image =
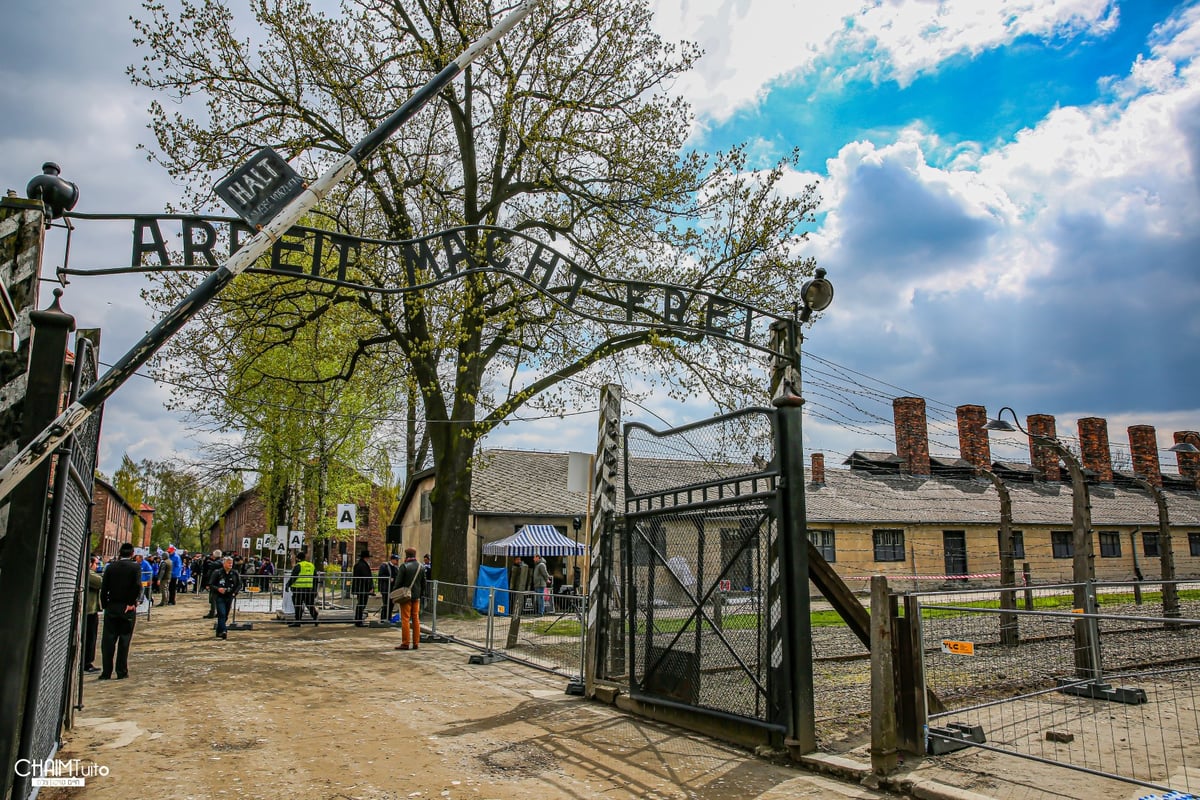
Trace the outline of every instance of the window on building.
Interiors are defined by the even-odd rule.
[[[637,524],[633,532],[633,565],[640,566],[662,565],[668,557],[666,529],[661,520],[647,520]]]
[[[755,569],[758,553],[758,530],[753,521],[748,521],[739,527],[720,527],[722,563],[725,575],[734,591],[752,591],[755,585]]]
[[[835,538],[833,530],[809,530],[808,535],[810,540],[826,561],[830,563],[836,563],[836,557]]]
[[[877,529],[873,531],[874,557],[875,562],[901,562],[905,560],[904,530],[900,529]]]
[[[1011,555],[1013,559],[1025,559],[1025,551],[1022,531],[1011,531],[1013,543],[1013,551]],[[1001,555],[1003,555],[1003,541],[1000,539],[1000,547]],[[999,538],[999,530],[998,535]]]
[[[1102,558],[1119,558],[1121,555],[1121,545],[1119,532],[1111,531],[1100,531],[1099,538],[1100,554]]]
[[[432,520],[432,506],[430,498],[431,491],[423,491],[420,496],[420,521],[428,521]]]
[[[1191,532],[1188,534],[1189,546],[1189,552],[1191,556],[1200,556],[1200,532]]]
[[[1074,553],[1073,548],[1072,531],[1054,531],[1051,533],[1052,543],[1052,552],[1053,558],[1059,559],[1066,558],[1072,558]]]
[[[1142,532],[1143,550],[1146,557],[1160,557],[1161,555],[1159,540],[1159,535],[1157,531]]]

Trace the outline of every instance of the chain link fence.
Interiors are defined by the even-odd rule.
[[[1028,588],[1016,610],[1002,611],[996,607],[994,591],[918,595],[921,651],[926,686],[936,694],[947,710],[928,715],[929,747],[935,754],[967,746],[987,748],[1164,791],[1200,792],[1200,612],[1200,585],[1183,581],[1177,586],[1182,615],[1168,618],[1154,612],[1162,587],[1142,582],[1140,607],[1128,585],[1085,585],[1089,609],[1099,607],[1101,613],[1085,613],[1073,607],[1075,585]],[[1003,615],[1016,616],[1020,636],[1017,645],[1003,645],[1000,635]],[[1086,634],[1078,645],[1080,627]]]

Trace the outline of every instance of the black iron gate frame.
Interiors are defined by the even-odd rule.
[[[89,545],[92,491],[101,415],[95,414],[65,440],[59,451],[53,486],[53,499],[47,524],[47,557],[43,576],[37,638],[34,643],[29,684],[26,691],[26,710],[20,735],[19,758],[41,761],[54,756],[62,727],[72,719],[71,689],[78,693],[76,706],[82,705],[82,628],[86,582],[84,573]],[[72,401],[97,379],[98,365],[94,343],[83,334],[76,337],[75,360],[68,401]]]
[[[778,469],[770,464],[747,466],[729,477],[638,493],[630,483],[630,432],[638,430],[657,438],[684,434],[752,415],[765,415],[775,429],[775,411],[763,408],[751,408],[660,432],[638,422],[624,425],[625,524],[622,539],[623,593],[628,599],[629,623],[626,630],[630,664],[629,683],[631,695],[637,700],[667,706],[682,707],[719,718],[733,719],[778,733],[787,732],[786,709],[781,701],[783,672],[780,660],[774,657],[781,645],[778,626],[771,623],[772,613],[782,602],[776,579],[780,573],[778,545]],[[654,676],[661,670],[678,670],[680,666],[671,659],[674,649],[688,632],[696,637],[696,653],[699,660],[704,630],[715,634],[715,639],[735,663],[731,670],[748,680],[754,694],[752,716],[706,705],[697,698],[689,703],[654,689]],[[667,515],[694,524],[702,551],[705,520],[736,519],[742,532],[737,551],[723,555],[715,578],[703,574],[703,559],[699,559],[694,592],[671,564],[668,556],[651,535]],[[708,610],[734,565],[761,536],[766,561],[755,581],[756,644],[757,667],[748,664]],[[655,645],[655,595],[638,602],[635,549],[640,549],[652,566],[663,569],[674,589],[685,597],[689,606],[677,630],[666,645]],[[650,594],[655,594],[655,568],[648,573]],[[695,667],[697,681],[705,671],[699,661]],[[644,653],[638,650],[641,638],[645,639]],[[637,668],[639,658],[644,661],[642,671]]]

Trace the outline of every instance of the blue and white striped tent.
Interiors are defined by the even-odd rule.
[[[576,543],[561,534],[551,525],[526,525],[511,536],[484,545],[483,550],[484,555],[515,556],[530,556],[535,555],[552,556],[585,555],[587,549],[585,545]]]

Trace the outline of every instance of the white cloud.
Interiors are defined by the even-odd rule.
[[[1114,0],[1014,0],[1004,3],[986,3],[975,0],[828,0],[822,3],[672,0],[652,0],[655,28],[669,41],[684,39],[698,42],[706,51],[698,66],[676,88],[693,103],[698,115],[720,120],[761,98],[769,84],[805,69],[837,50],[872,54],[872,58],[844,69],[868,71],[876,80],[895,79],[903,86],[952,57],[973,54],[1008,43],[1023,35],[1047,38],[1054,36],[1102,35],[1117,27],[1117,14]]]

